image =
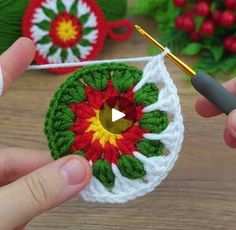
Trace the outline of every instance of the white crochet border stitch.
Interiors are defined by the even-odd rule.
[[[183,118],[181,113],[181,109],[176,87],[173,82],[168,72],[164,63],[164,58],[169,51],[167,49],[159,55],[152,58],[144,68],[143,75],[141,80],[134,89],[134,92],[147,83],[154,83],[162,86],[159,91],[158,100],[157,102],[144,108],[145,113],[157,110],[165,111],[172,118],[167,128],[162,132],[158,134],[152,133],[144,134],[144,138],[151,140],[160,140],[165,146],[168,152],[168,155],[147,158],[141,152],[133,152],[134,156],[142,162],[146,171],[146,175],[141,179],[132,180],[122,176],[118,168],[115,164],[112,165],[112,169],[115,176],[115,186],[111,189],[105,188],[100,181],[93,176],[89,185],[81,192],[81,195],[86,201],[108,203],[124,203],[128,201],[144,195],[154,190],[168,174],[173,167],[177,159],[182,144],[184,131]]]

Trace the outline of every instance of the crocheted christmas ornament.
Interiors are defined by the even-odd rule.
[[[108,36],[115,40],[122,41],[128,38],[132,32],[132,26],[129,21],[125,20],[107,22],[104,17],[103,12],[94,0],[38,0],[36,1],[31,1],[26,9],[22,24],[23,35],[32,39],[36,45],[36,53],[35,62],[39,64],[46,64],[74,62],[95,59],[103,47],[106,37]],[[66,73],[74,71],[77,68],[58,68],[56,69],[51,69],[52,72],[59,73]],[[126,28],[126,32],[122,34],[114,32],[113,29],[120,27]]]
[[[125,202],[152,191],[166,176],[173,166],[178,156],[183,138],[183,121],[177,91],[165,67],[163,59],[164,54],[160,54],[148,63],[143,72],[135,67],[124,64],[112,63],[89,66],[81,68],[65,81],[59,88],[51,101],[45,123],[45,132],[53,158],[57,159],[68,154],[75,154],[85,157],[91,165],[93,172],[93,176],[91,182],[81,194],[85,200],[91,201],[117,203]],[[115,122],[111,122],[111,116],[110,112],[113,107],[125,114],[125,118]],[[112,125],[116,126],[113,130]]]

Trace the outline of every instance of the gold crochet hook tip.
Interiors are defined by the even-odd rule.
[[[173,62],[182,70],[188,75],[191,77],[194,77],[196,74],[196,72],[189,66],[173,54],[170,52],[168,52],[167,57]],[[163,46],[148,33],[140,26],[139,25],[135,25],[135,29],[142,35],[146,37],[162,51],[166,50],[165,49],[165,47]]]

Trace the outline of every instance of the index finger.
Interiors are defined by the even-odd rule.
[[[197,113],[203,117],[210,117],[218,115],[222,113],[217,107],[204,97],[202,96],[200,96],[196,101],[195,106],[195,110],[196,108]],[[224,87],[230,92],[234,95],[236,96],[236,79],[231,79],[223,84]]]
[[[0,96],[6,92],[10,86],[13,80],[14,80],[23,73],[28,66],[32,61],[34,59],[35,53],[35,48],[34,43],[30,39],[23,37],[17,40],[13,45],[0,56]]]

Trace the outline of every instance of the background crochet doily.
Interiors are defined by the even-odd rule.
[[[117,203],[123,203],[153,191],[167,175],[174,165],[182,144],[184,128],[177,90],[164,64],[164,57],[167,51],[155,57],[146,65],[143,72],[136,68],[125,64],[112,63],[88,66],[77,71],[62,84],[52,99],[47,115],[45,125],[45,132],[47,136],[52,156],[56,159],[68,154],[77,154],[87,158],[93,170],[93,176],[91,182],[81,193],[82,197],[87,201]],[[126,98],[135,105],[137,117],[133,126],[122,134],[109,133],[101,124],[99,117],[101,107],[109,98],[118,96],[122,99]],[[118,108],[125,112],[127,108]]]

